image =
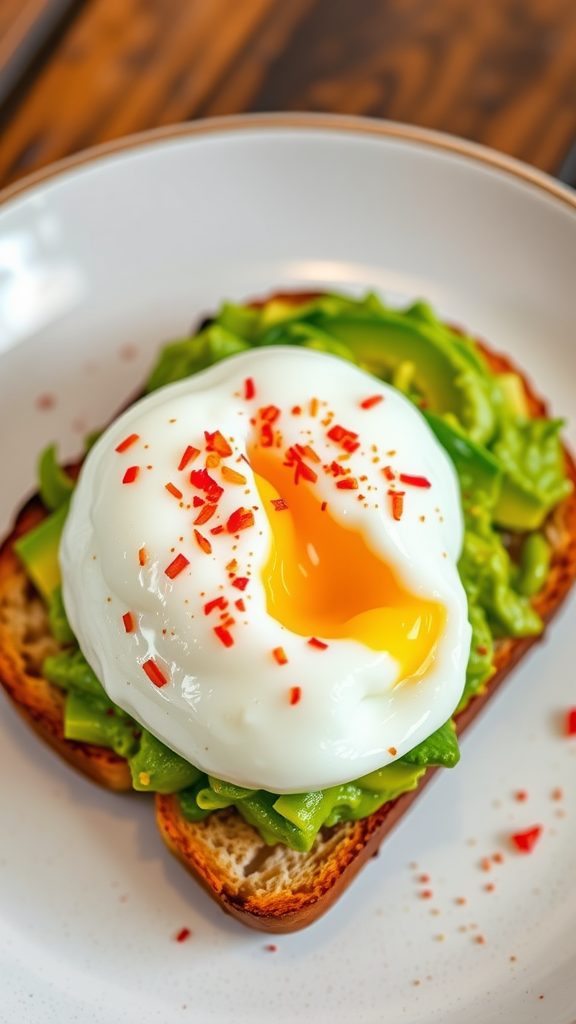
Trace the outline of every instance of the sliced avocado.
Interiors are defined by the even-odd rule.
[[[498,461],[485,447],[476,444],[466,437],[457,424],[452,424],[448,418],[442,418],[426,410],[422,414],[454,464],[460,481],[461,489],[464,494],[482,492],[488,505],[492,507],[499,497],[502,479],[502,470]]]
[[[508,415],[525,418],[529,418],[529,412],[528,403],[524,386],[522,379],[519,374],[511,372],[495,375],[495,382],[501,396],[503,411]]]
[[[80,650],[68,648],[55,655],[45,658],[43,664],[43,673],[46,679],[67,692],[73,689],[80,691],[103,701],[109,700],[102,685],[91,667]]]
[[[50,629],[53,636],[60,644],[66,645],[75,644],[76,639],[67,617],[63,602],[61,585],[57,585],[51,593],[48,603],[48,613]]]
[[[140,730],[135,721],[106,699],[102,700],[77,690],[71,689],[66,697],[64,721],[64,734],[67,739],[90,743],[113,749],[119,756],[128,757],[136,751],[140,735]]]
[[[459,762],[460,754],[454,723],[450,719],[447,722],[410,751],[403,755],[402,763],[417,766],[426,766],[436,765],[449,768],[453,767]]]
[[[54,590],[61,582],[60,566],[58,560],[58,553],[61,535],[68,512],[68,502],[45,519],[36,527],[14,542],[14,549],[22,562],[30,578],[43,598],[48,602]]]
[[[529,491],[523,484],[505,476],[503,480],[499,498],[494,509],[494,521],[500,527],[518,531],[533,531],[540,527],[546,515],[548,509],[539,496]]]
[[[549,511],[571,492],[573,484],[565,477],[564,454],[560,439],[560,431],[564,421],[543,418],[527,419],[516,417],[503,417],[499,425],[498,435],[493,447],[493,453],[503,468],[504,474],[500,495],[494,510],[494,521],[498,526],[519,531],[531,531],[539,528]]]
[[[147,730],[143,728],[139,749],[129,761],[134,789],[141,791],[151,791],[163,793],[173,793],[189,787],[195,783],[201,775],[200,771],[179,755],[170,749]]]
[[[151,392],[165,385],[185,378],[213,365],[223,359],[249,348],[250,342],[222,327],[219,323],[214,322],[193,337],[172,343],[163,348],[146,385],[146,393]]]
[[[44,505],[51,510],[56,510],[68,503],[75,484],[72,479],[58,463],[56,455],[56,445],[49,445],[41,454],[38,463],[39,492]]]
[[[525,539],[522,547],[519,570],[520,570],[516,586],[519,593],[527,597],[531,597],[539,593],[545,584],[549,574],[551,557],[551,547],[543,533],[535,532],[529,534]]]
[[[400,363],[410,361],[416,366],[412,385],[422,397],[422,404],[437,416],[452,411],[473,441],[484,444],[491,439],[495,426],[495,420],[491,397],[491,384],[488,378],[462,353],[446,328],[438,322],[434,323],[391,310],[379,314],[361,311],[355,311],[331,317],[320,314],[313,319],[316,325],[349,347],[356,360],[380,378],[386,379],[392,375]]]
[[[415,788],[419,778],[425,773],[425,768],[421,765],[410,764],[400,759],[355,780],[354,784],[364,790],[378,793],[382,798],[381,802],[394,799],[400,793]]]

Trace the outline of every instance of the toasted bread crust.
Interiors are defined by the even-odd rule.
[[[16,539],[37,525],[47,514],[38,498],[33,498],[19,513],[14,530],[0,548],[0,680],[13,705],[38,734],[74,767],[101,785],[114,790],[132,790],[131,775],[127,761],[106,748],[66,739],[63,728],[65,694],[42,677],[41,668],[44,658],[61,650],[50,634],[45,606],[28,580],[14,549]]]
[[[156,795],[156,811],[159,830],[169,849],[225,909],[251,928],[276,933],[293,931],[312,923],[332,905],[433,776],[435,769],[429,769],[416,790],[401,795],[362,821],[347,822],[321,832],[309,854],[300,854],[279,845],[270,849],[232,807],[215,813],[198,823],[187,822],[181,814],[177,795]],[[43,658],[61,649],[50,635],[45,607],[29,582],[13,548],[15,540],[38,523],[47,513],[36,497],[20,511],[13,531],[0,549],[0,680],[13,704],[33,729],[73,766],[99,784],[114,790],[132,789],[128,762],[105,748],[65,739],[63,731],[64,694],[41,676]],[[566,470],[575,490],[550,516],[545,528],[553,550],[550,573],[545,587],[531,602],[546,623],[553,617],[576,579],[576,464],[566,451]],[[540,637],[498,641],[495,657],[496,672],[482,694],[475,697],[455,719],[459,735],[473,721],[515,665]],[[519,372],[510,361],[480,344],[494,372]],[[531,416],[545,416],[546,406],[523,377]],[[302,302],[314,295],[277,296],[286,301]]]

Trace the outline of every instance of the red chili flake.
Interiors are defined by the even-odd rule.
[[[274,423],[280,415],[280,409],[274,405],[270,405],[259,410],[259,414],[261,419],[270,423]]]
[[[254,515],[252,511],[241,507],[234,511],[228,519],[226,527],[228,532],[233,534],[250,527],[254,526]]]
[[[467,902],[466,898],[462,897],[457,897],[454,902],[458,905],[465,905]]]
[[[430,488],[431,484],[429,480],[422,476],[418,476],[400,473],[399,478],[401,482],[411,486],[422,488]]]
[[[245,612],[246,608],[244,600],[241,597],[234,602],[236,608],[241,612]]]
[[[388,465],[381,470],[387,480],[391,481],[395,479],[395,475],[391,467]]]
[[[238,564],[236,558],[233,558],[225,567],[226,571],[234,573],[238,566]]]
[[[312,462],[318,463],[321,461],[320,458],[312,448],[308,445],[303,446],[299,444],[296,444],[296,449],[300,455],[304,458],[309,458]]]
[[[227,457],[233,454],[232,448],[218,429],[215,432],[211,433],[204,431],[206,443],[206,450],[210,452],[215,452],[223,457]]]
[[[121,453],[125,451],[132,445],[139,440],[139,434],[133,433],[124,439],[115,449],[115,451]]]
[[[247,401],[255,397],[255,388],[254,383],[252,378],[247,378],[244,383],[244,396]]]
[[[200,454],[200,449],[196,448],[192,446],[188,445],[183,454],[177,469],[181,471],[191,462],[193,462]]]
[[[558,787],[553,790],[551,795],[552,799],[552,800],[559,801],[563,799],[563,793],[562,789]]]
[[[130,633],[130,632],[134,631],[134,620],[131,612],[126,612],[122,617],[126,633]]]
[[[160,688],[167,684],[168,680],[162,671],[154,661],[153,659],[149,659],[142,664],[143,670],[152,683],[159,688]]]
[[[228,628],[234,625],[235,625],[235,619],[229,615],[226,615],[222,624],[224,627]],[[223,618],[223,616],[220,617]]]
[[[311,646],[321,650],[328,649],[328,644],[323,642],[315,637],[312,637],[306,642]]]
[[[249,577],[238,577],[233,581],[232,586],[243,591],[245,590],[249,582]]]
[[[301,698],[301,687],[295,686],[290,689],[289,694],[289,701],[292,706],[298,704]]]
[[[144,566],[146,563],[147,556],[146,555],[146,550],[144,546],[139,549],[138,555],[139,561],[140,566]]]
[[[358,489],[358,481],[353,477],[348,476],[343,479],[336,482],[336,486],[338,489],[349,490],[354,490]]]
[[[278,947],[274,944],[268,944],[266,947],[267,950],[271,952],[276,952]]]
[[[206,493],[208,500],[213,502],[217,502],[223,493],[223,489],[209,474],[205,468],[197,470],[193,470],[190,475],[190,481],[193,486]]]
[[[367,410],[373,407],[378,404],[382,401],[384,396],[380,395],[375,395],[370,397],[363,400],[360,404],[360,408]]]
[[[493,883],[487,883],[484,887],[485,891],[488,892],[493,892],[495,889],[495,884]]]
[[[129,484],[133,482],[137,479],[140,470],[140,466],[132,466],[127,469],[124,475],[122,482],[124,484]]]
[[[321,510],[322,512],[326,510],[327,506],[327,501],[323,501],[321,504]]]
[[[427,874],[421,874],[418,880],[421,884],[426,884],[430,882],[430,876]]]
[[[199,507],[205,504],[205,499],[202,498],[196,495],[193,498],[193,506],[195,507]]]
[[[204,504],[204,505],[194,521],[194,525],[201,525],[205,523],[211,519],[217,509],[217,504]]]
[[[524,802],[528,799],[528,795],[527,791],[523,790],[520,790],[515,793],[515,799],[520,802]]]
[[[210,529],[211,534],[216,535],[224,531],[224,527],[221,525],[219,525],[215,527]]]
[[[337,476],[345,475],[346,472],[344,467],[337,462],[333,461],[328,468],[329,472],[331,472],[334,477],[339,477]]]
[[[360,443],[352,440],[352,439],[347,438],[342,441],[342,448],[350,454],[354,453],[360,446]]]
[[[389,752],[391,756],[395,757],[397,754],[397,748],[396,748],[392,746],[388,748],[388,752]]]
[[[284,465],[289,466],[289,467],[300,461],[301,461],[302,457],[299,453],[295,447],[291,447],[286,450],[285,456],[285,461]]]
[[[170,482],[165,485],[165,489],[172,495],[179,500],[183,498],[182,492],[173,484]]]
[[[280,511],[289,509],[287,503],[281,498],[277,499],[271,499],[271,503],[276,511]]]
[[[280,665],[284,665],[288,663],[288,659],[282,647],[278,647],[273,649],[272,653],[276,661]]]
[[[274,433],[271,424],[267,422],[264,422],[261,427],[260,434],[260,442],[262,447],[269,447],[273,446],[274,440]]]
[[[576,736],[576,708],[571,708],[567,714],[567,732],[568,736]]]
[[[208,602],[204,606],[204,611],[205,615],[209,615],[215,608],[222,610],[226,609],[228,606],[228,601],[222,594],[220,596]]]
[[[176,938],[177,942],[181,943],[187,940],[192,934],[190,928],[184,927],[177,933]]]
[[[299,461],[296,465],[295,474],[295,483],[297,484],[300,477],[313,483],[318,479],[317,473],[303,461]]]
[[[504,861],[504,855],[500,852],[496,852],[496,853],[492,855],[492,859],[495,863],[502,864]]]
[[[485,656],[488,652],[488,648],[484,645],[478,645],[476,649],[477,653],[481,656]]]
[[[511,841],[520,852],[527,853],[531,852],[535,844],[543,830],[542,826],[537,825],[523,832],[516,833],[510,836]]]
[[[300,406],[293,406],[291,410],[292,415],[299,415],[303,412]]]
[[[489,858],[487,857],[483,857],[480,862],[480,866],[482,870],[486,871],[490,871],[492,866]]]
[[[164,571],[167,576],[172,580],[190,564],[188,559],[180,552]]]
[[[403,513],[404,497],[404,492],[388,491],[389,496],[391,497],[392,511],[392,515],[395,521],[400,521]]]
[[[479,944],[485,944],[486,940],[484,936],[482,935],[477,935],[475,938],[476,943]]]
[[[432,890],[428,889],[423,889],[420,895],[422,899],[428,899],[432,898],[433,894]]]
[[[247,480],[244,475],[225,465],[221,468],[222,477],[228,482],[237,485],[241,485],[246,484]]]
[[[199,547],[207,554],[211,554],[212,550],[212,546],[209,540],[202,535],[199,531],[195,529],[194,532],[194,536]]]
[[[326,433],[329,439],[341,444],[346,438],[352,441],[357,440],[358,434],[345,428],[340,425],[335,425]]]
[[[223,626],[218,626],[214,628],[215,634],[225,647],[229,648],[234,644],[234,640],[232,636],[227,628]]]

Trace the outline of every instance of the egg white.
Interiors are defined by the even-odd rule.
[[[417,410],[398,392],[342,360],[310,350],[276,347],[245,352],[138,401],[111,425],[87,456],[73,498],[60,550],[65,608],[81,649],[112,700],[183,757],[209,774],[240,785],[280,793],[310,791],[350,781],[395,760],[440,727],[453,713],[463,690],[470,643],[466,598],[456,567],[464,534],[458,483],[454,468]],[[399,665],[386,650],[375,651],[352,639],[331,639],[326,650],[315,649],[268,614],[262,575],[272,544],[271,530],[247,457],[261,407],[273,404],[282,410],[278,424],[286,444],[312,444],[324,464],[339,453],[309,405],[315,397],[363,441],[348,464],[363,477],[368,509],[355,491],[338,490],[332,475],[320,471],[314,488],[343,528],[360,532],[369,546],[408,591],[445,608],[445,622],[431,663],[418,680],[398,681]],[[225,485],[216,516],[198,530],[212,543],[212,554],[203,553],[194,537],[192,521],[199,509],[191,508],[190,470],[204,465],[204,431],[216,431],[233,440],[233,455],[224,462],[245,476],[246,485]],[[401,520],[393,519],[381,462],[374,463],[372,446],[395,453],[390,464],[430,480],[431,488],[408,488]],[[205,602],[224,594],[234,618],[233,645],[226,648],[213,633],[219,613],[204,614]],[[253,526],[237,534],[209,532],[240,507],[255,508]],[[233,558],[250,581],[244,592],[233,587],[225,567]],[[153,658],[170,681],[158,689],[141,668]],[[202,448],[202,457],[183,471],[176,470],[186,446]],[[190,563],[172,580],[163,571],[180,552]],[[130,485],[121,483],[126,468],[139,465],[138,479]],[[385,399],[367,411],[359,403],[376,393]],[[135,619],[135,630],[127,634],[122,617],[129,610]],[[133,432],[140,439],[121,453],[115,450]],[[182,504],[165,487],[169,481],[183,492]],[[255,397],[246,400],[244,381],[254,380]],[[271,653],[281,647],[288,662],[280,666]],[[292,705],[288,695],[299,686],[301,700]],[[147,564],[139,565],[138,551],[145,546]],[[289,414],[294,405],[303,408],[298,418]],[[232,606],[243,597],[245,614]],[[223,485],[217,468],[209,474]]]

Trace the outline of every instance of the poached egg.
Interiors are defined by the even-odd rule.
[[[454,468],[417,409],[399,392],[337,357],[300,348],[270,347],[243,353],[137,401],[106,430],[86,458],[73,497],[60,550],[65,608],[81,650],[112,700],[176,752],[206,773],[244,787],[282,793],[316,790],[347,782],[396,760],[438,728],[452,715],[463,691],[470,644],[466,597],[456,568],[464,534],[459,489]]]

